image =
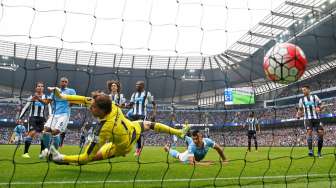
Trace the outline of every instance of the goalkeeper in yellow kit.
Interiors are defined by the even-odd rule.
[[[140,136],[141,132],[149,130],[153,130],[157,132],[165,133],[175,135],[183,139],[185,133],[189,130],[189,126],[184,126],[183,129],[175,129],[163,124],[147,121],[131,121],[126,118],[119,107],[112,102],[109,96],[98,92],[94,93],[92,97],[87,97],[76,95],[70,95],[60,94],[58,88],[49,88],[50,90],[54,90],[55,94],[73,104],[83,104],[89,107],[93,116],[98,118],[99,122],[99,125],[95,131],[93,140],[87,145],[82,154],[76,155],[64,155],[60,153],[52,146],[50,150],[54,162],[61,164],[85,164],[92,161],[102,160],[114,157],[123,156],[129,153]]]

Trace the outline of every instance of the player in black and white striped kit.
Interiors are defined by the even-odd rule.
[[[322,157],[321,151],[323,146],[323,138],[324,132],[322,124],[320,121],[320,117],[319,114],[321,110],[321,106],[322,102],[321,101],[317,95],[311,95],[310,92],[310,87],[308,86],[304,86],[303,85],[302,90],[304,96],[299,100],[299,106],[297,114],[298,119],[299,118],[303,117],[305,127],[307,131],[307,142],[309,151],[308,155],[310,156],[314,156],[314,153],[312,145],[313,140],[312,133],[314,129],[317,133],[318,137],[317,136],[318,150],[318,157]]]
[[[45,113],[45,109],[48,108],[48,111],[50,115],[51,109],[50,103],[49,105],[45,104],[42,100],[47,98],[45,94],[43,93],[44,89],[44,83],[42,82],[37,82],[35,86],[35,91],[34,95],[31,95],[27,100],[27,102],[23,109],[22,109],[20,114],[19,119],[22,119],[24,115],[28,110],[29,108],[29,130],[28,134],[25,138],[25,143],[24,154],[21,156],[24,158],[30,158],[29,153],[29,148],[33,139],[43,131],[45,120],[46,122]],[[44,148],[44,145],[41,140],[41,152]]]
[[[155,122],[155,118],[157,109],[156,104],[154,100],[154,98],[149,91],[145,91],[145,85],[144,81],[137,81],[136,84],[136,92],[133,93],[130,100],[130,105],[129,103],[128,108],[132,108],[132,113],[130,117],[129,117],[132,121],[141,120],[145,120],[147,119],[153,122]],[[141,137],[140,137],[137,142],[136,147],[136,151],[134,155],[139,156],[141,152],[142,144]],[[147,114],[148,106],[151,102],[153,106],[152,113],[149,117]]]
[[[258,125],[258,121],[254,114],[254,112],[251,112],[244,125],[243,126],[244,129],[246,125],[248,128],[247,137],[248,135],[248,150],[246,151],[250,152],[251,150],[251,140],[253,137],[254,141],[256,152],[258,149],[258,147],[256,133],[258,127],[259,133],[260,131],[260,126]]]

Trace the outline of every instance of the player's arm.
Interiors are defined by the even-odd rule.
[[[220,157],[222,162],[228,162],[228,161],[225,155],[223,150],[218,144],[214,144],[214,147],[212,147],[216,150]]]
[[[319,114],[322,110],[323,111],[322,101],[320,99],[317,95],[314,95],[316,102],[316,109],[315,109]]]
[[[45,105],[49,104],[53,101],[51,99],[47,98],[48,99],[43,99],[38,96],[37,97],[36,95],[32,97],[32,100],[38,101],[44,104]]]
[[[31,105],[31,101],[32,97],[29,97],[27,100],[27,102],[21,111],[19,117],[19,119],[22,119],[24,115],[27,111],[30,105]]]
[[[299,107],[298,107],[296,116],[298,119],[302,117],[303,117],[304,113],[303,115],[304,111],[303,113],[303,103],[301,98],[299,101]]]
[[[89,97],[82,96],[78,95],[71,95],[63,94],[61,93],[59,88],[53,87],[48,87],[48,90],[53,91],[56,96],[62,99],[66,100],[71,103],[76,104],[84,104],[82,105],[90,106],[92,104],[93,100],[93,98]]]

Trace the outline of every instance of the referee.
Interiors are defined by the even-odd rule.
[[[254,112],[251,112],[244,125],[243,126],[244,129],[246,125],[248,129],[247,135],[248,137],[248,147],[247,152],[250,152],[251,150],[251,140],[253,137],[255,146],[256,151],[258,151],[258,147],[256,134],[257,126],[260,133],[260,126],[258,125],[258,121],[255,116]]]
[[[308,155],[312,157],[314,156],[314,151],[312,145],[313,140],[312,135],[313,130],[317,131],[318,138],[317,136],[318,150],[318,157],[321,158],[322,156],[321,152],[323,145],[323,138],[324,132],[322,124],[320,121],[320,117],[319,114],[321,110],[321,101],[317,95],[311,95],[310,92],[310,86],[306,85],[302,87],[303,96],[299,101],[299,109],[298,107],[297,117],[299,118],[303,117],[304,123],[304,125],[307,131],[307,142],[309,151]]]

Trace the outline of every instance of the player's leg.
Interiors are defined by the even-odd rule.
[[[318,125],[319,124],[317,129],[318,139],[317,137],[318,143],[318,157],[322,157],[322,153],[321,153],[323,145],[324,130],[322,126],[322,123],[321,125],[319,121]]]
[[[312,144],[313,140],[312,133],[312,129],[313,129],[311,120],[306,120],[304,121],[305,125],[305,126],[307,130],[307,143],[309,151],[308,155],[310,156],[314,156],[314,154]]]
[[[249,130],[248,133],[248,147],[247,151],[250,152],[251,150],[251,140],[252,136]]]
[[[169,155],[173,157],[174,158],[179,159],[179,155],[180,153],[176,150],[170,148],[169,145],[165,145],[164,148],[165,151],[169,153]]]
[[[47,151],[50,146],[52,136],[51,135],[52,129],[52,125],[56,123],[56,120],[55,115],[50,115],[48,119],[44,126],[44,128],[41,138],[42,141],[40,142],[43,144],[43,148],[45,148],[41,151]]]
[[[51,148],[52,159],[57,163],[61,163],[62,164],[66,163],[67,164],[71,163],[80,164],[86,164],[94,159],[97,153],[100,148],[100,144],[99,143],[91,142],[85,148],[83,153],[78,155],[65,155],[58,152],[54,145]]]
[[[257,141],[256,132],[254,132],[253,136],[255,147],[256,152],[258,149],[258,145]]]
[[[35,135],[35,131],[33,130],[31,131],[29,131],[27,136],[24,139],[25,146],[24,147],[24,152],[22,156],[24,158],[30,158],[29,153],[29,148],[32,142],[32,140]]]
[[[56,149],[57,149],[61,146],[63,141],[64,141],[64,136],[62,142],[62,135],[65,136],[65,134],[67,127],[69,120],[69,116],[66,114],[60,114],[62,115],[57,115],[56,118],[57,119],[55,124],[54,125],[52,130],[53,140],[53,144]],[[63,132],[64,134],[62,134]]]
[[[176,129],[164,124],[156,122],[144,121],[143,120],[144,131],[150,130],[154,130],[155,132],[166,133],[171,135],[175,135],[183,139],[186,133],[189,131],[190,127],[187,125],[183,125],[185,126],[181,129]]]

